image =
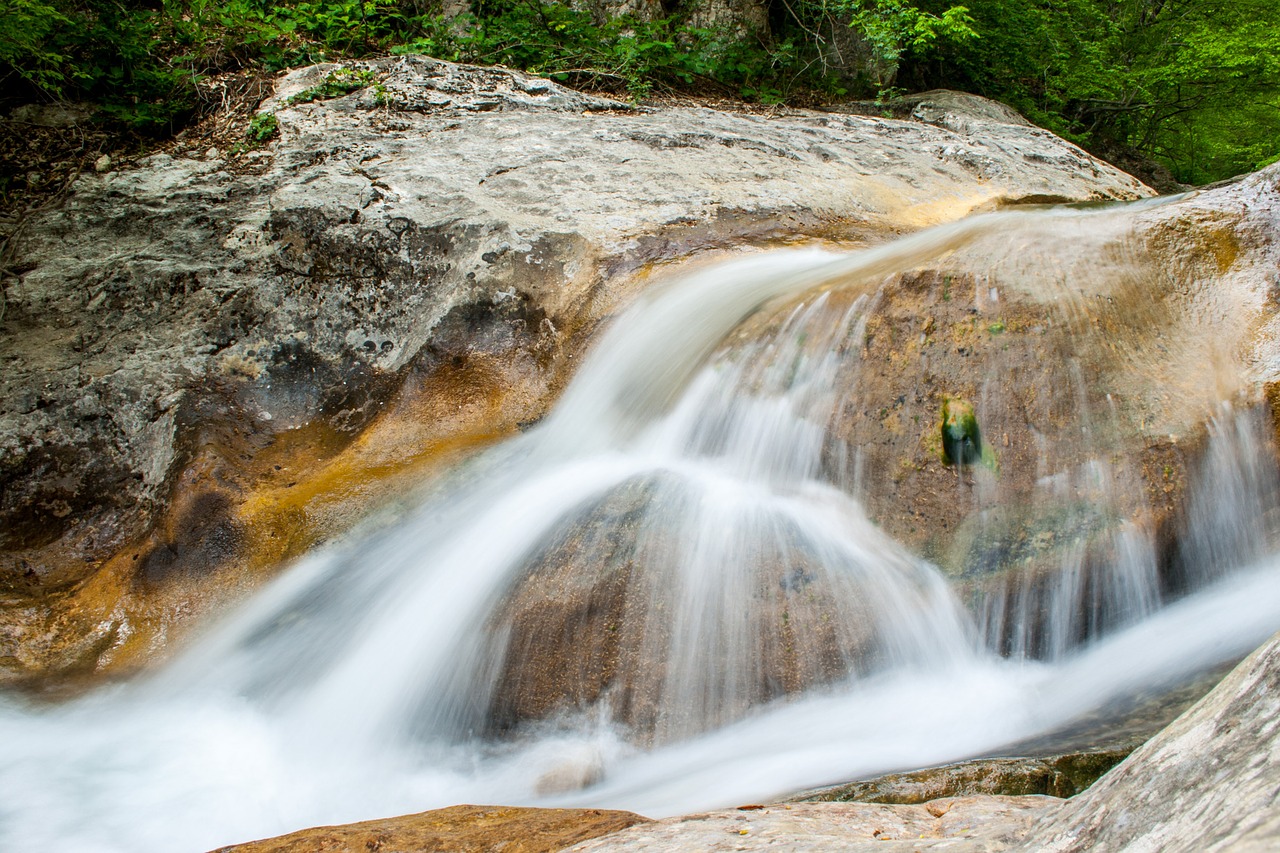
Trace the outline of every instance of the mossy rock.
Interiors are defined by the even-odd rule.
[[[1110,749],[1036,758],[987,758],[910,772],[894,774],[798,794],[793,800],[803,802],[862,802],[888,804],[921,804],[938,798],[985,795],[1072,797],[1086,789],[1129,754],[1130,749]]]
[[[945,397],[941,411],[941,436],[943,461],[950,465],[965,465],[982,464],[994,471],[996,466],[994,451],[984,443],[973,405],[960,397]]]
[[[1114,534],[1122,520],[1112,509],[1089,502],[1073,501],[1041,500],[974,513],[965,520],[956,531],[949,546],[937,557],[940,567],[953,576],[985,576],[1009,571],[1032,571],[1051,568],[1061,563],[1065,553],[1071,550],[1095,546]]]
[[[289,105],[303,104],[321,100],[327,100],[342,97],[377,83],[377,75],[371,70],[340,67],[332,71],[317,85],[296,94],[288,100]]]

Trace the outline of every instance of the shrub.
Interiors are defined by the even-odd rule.
[[[263,144],[276,137],[279,131],[278,119],[274,114],[269,112],[254,115],[250,122],[246,132],[247,139],[254,144]]]

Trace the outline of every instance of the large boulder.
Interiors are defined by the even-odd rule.
[[[971,120],[921,122],[791,111],[768,117],[691,109],[644,110],[580,94],[523,74],[407,57],[346,66],[318,66],[286,75],[261,110],[278,122],[279,138],[263,148],[237,152],[173,148],[79,180],[62,206],[31,218],[14,238],[0,348],[0,587],[3,598],[0,669],[9,680],[143,662],[195,613],[244,590],[281,561],[346,530],[382,500],[403,494],[439,463],[542,415],[595,323],[646,281],[650,265],[704,251],[799,237],[868,240],[962,216],[980,206],[1026,199],[1128,199],[1150,194],[1140,183],[1042,130],[974,114]]]

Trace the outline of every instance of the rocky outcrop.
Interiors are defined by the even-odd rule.
[[[462,805],[418,814],[341,826],[310,829],[275,838],[221,848],[215,853],[360,853],[383,850],[410,850],[420,853],[549,853],[598,836],[609,834],[640,823],[648,823],[647,819],[628,812],[587,809],[545,809]]]
[[[861,351],[836,384],[849,390],[831,430],[858,450],[856,481],[865,506],[880,525],[954,577],[997,648],[1018,654],[1053,656],[1147,604],[1117,605],[1118,568],[1127,565],[1159,582],[1156,594],[1179,595],[1199,562],[1187,532],[1198,523],[1188,502],[1212,503],[1206,472],[1206,422],[1223,416],[1224,399],[1258,439],[1260,465],[1270,452],[1264,400],[1279,375],[1274,300],[1280,228],[1275,205],[1279,172],[1272,168],[1235,185],[1161,204],[1129,208],[1078,222],[1066,217],[1003,223],[940,262],[892,277],[877,288]],[[944,420],[956,406],[975,414],[974,435],[981,437],[966,460],[951,458]],[[1263,532],[1268,525],[1238,518],[1234,522]],[[1064,565],[1076,573],[1071,583],[1062,583]],[[1051,612],[1063,616],[1054,626],[1043,625]]]
[[[1073,851],[1147,850],[1172,851],[1271,851],[1280,846],[1280,814],[1275,810],[1280,789],[1280,645],[1278,635],[1243,662],[1206,697],[1084,793],[1061,808],[1029,838],[1024,849],[1062,853]]]
[[[1261,330],[1271,317],[1275,257],[1274,170],[1233,187],[1165,203],[1090,212],[1010,212],[978,221],[944,253],[914,255],[905,270],[871,280],[832,278],[819,288],[757,312],[724,344],[723,364],[742,356],[790,365],[788,319],[811,311],[840,329],[855,328],[852,344],[814,345],[819,352],[840,352],[839,366],[823,383],[832,393],[805,416],[827,429],[823,477],[855,494],[880,527],[949,574],[993,651],[1050,660],[1154,611],[1217,572],[1230,571],[1268,554],[1227,543],[1234,534],[1263,541],[1275,527],[1265,517],[1276,504],[1275,454],[1262,393],[1276,374],[1258,369],[1276,342]],[[634,481],[565,526],[554,545],[534,555],[488,629],[502,666],[489,702],[489,729],[509,733],[524,722],[601,706],[640,740],[687,736],[676,721],[696,703],[660,699],[678,681],[669,665],[685,653],[669,643],[681,599],[678,582],[662,579],[660,537],[642,537],[678,526],[649,500],[655,484]],[[735,570],[749,565],[758,593],[722,618],[754,641],[749,654],[726,654],[702,667],[736,686],[719,694],[704,720],[719,725],[765,702],[871,672],[879,659],[875,613],[866,592],[841,589],[797,547],[783,555],[766,541],[734,560]],[[1245,465],[1258,465],[1257,490],[1210,469],[1213,455],[1232,457],[1241,431],[1255,444]],[[798,334],[816,342],[822,325],[815,319]],[[688,643],[701,655],[712,644]]]
[[[5,599],[0,666],[10,680],[144,661],[188,616],[254,583],[254,575],[349,527],[374,504],[410,491],[426,470],[543,413],[592,325],[643,283],[649,265],[707,250],[807,236],[859,240],[955,218],[982,205],[1022,199],[1134,198],[1147,188],[1043,130],[976,117],[932,124],[799,111],[768,117],[689,109],[647,111],[573,92],[522,74],[405,57],[338,69],[322,65],[287,75],[262,110],[278,119],[279,140],[245,153],[173,150],[79,179],[65,204],[28,222],[16,242],[0,342],[0,589]]]
[[[689,5],[689,23],[695,27],[720,30],[740,37],[744,36],[767,37],[769,29],[769,6],[760,0],[694,0]]]

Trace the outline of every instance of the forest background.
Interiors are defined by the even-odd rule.
[[[226,104],[226,74],[261,78],[288,67],[389,53],[421,53],[452,61],[498,64],[543,74],[566,84],[638,100],[691,96],[814,107],[862,102],[864,108],[891,112],[895,95],[939,87],[971,92],[1004,102],[1039,124],[1156,183],[1201,185],[1255,169],[1280,158],[1280,1],[1262,0],[972,0],[963,5],[937,0],[431,0],[0,0],[0,113],[30,103],[92,104],[96,127],[139,146],[177,133]],[[0,197],[42,177],[26,167],[0,171]],[[246,145],[270,138],[275,124],[260,119],[249,127]]]

